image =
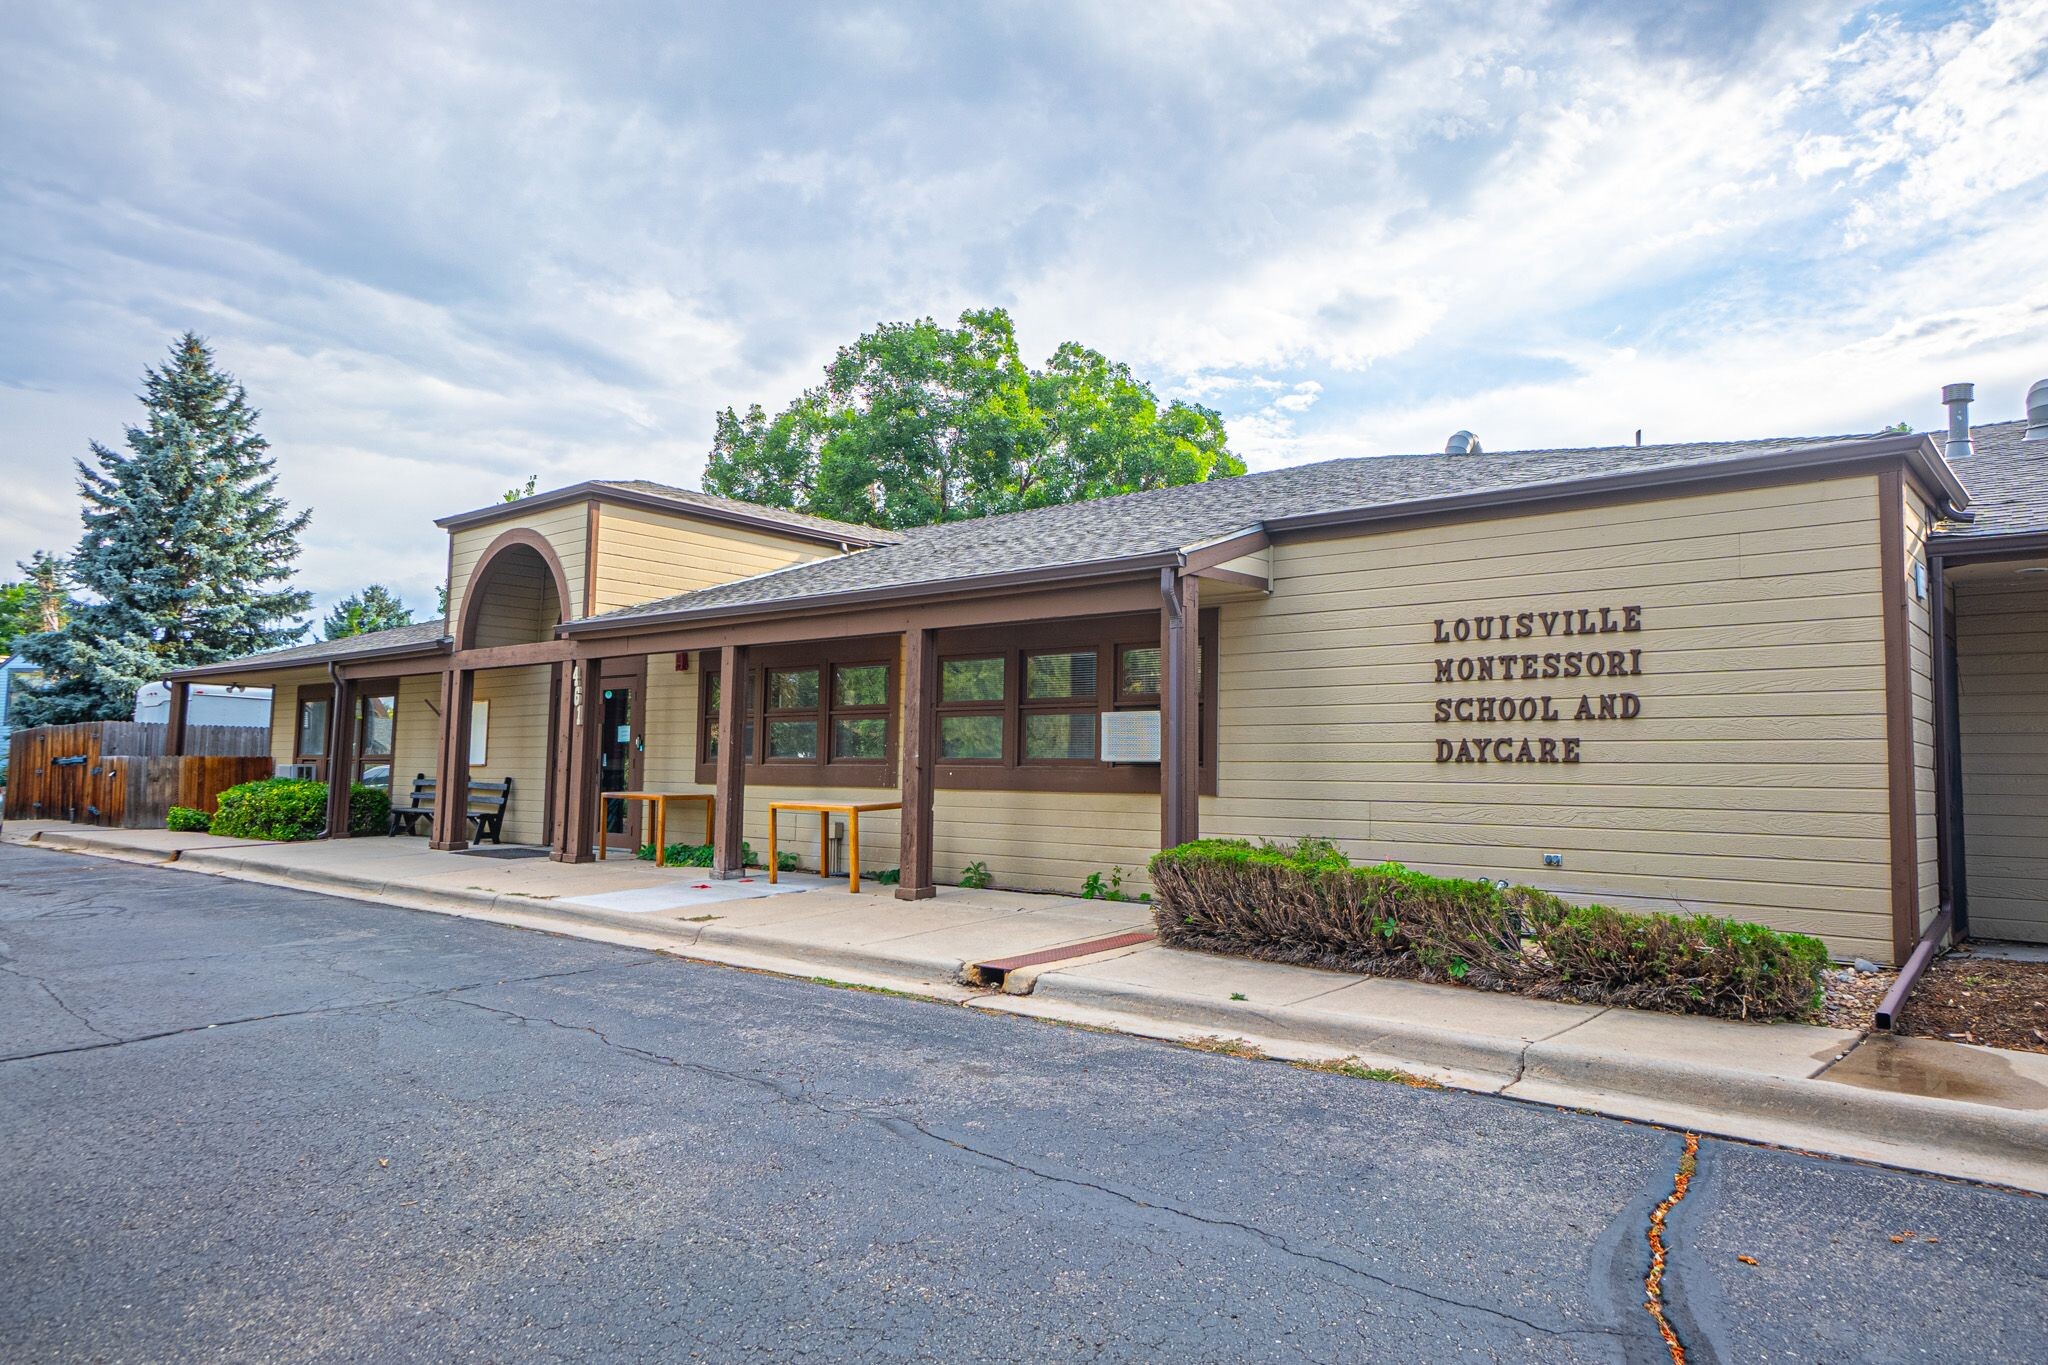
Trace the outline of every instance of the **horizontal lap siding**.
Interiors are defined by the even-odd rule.
[[[1821,935],[1836,953],[1891,957],[1884,660],[1876,478],[1865,477],[1274,545],[1270,599],[1222,605],[1219,795],[1203,802],[1203,833],[1257,838],[1334,837],[1358,860],[1396,859],[1431,872],[1506,879],[1629,906],[1728,914]],[[1575,649],[1642,648],[1642,677],[1436,684],[1437,657]],[[1639,604],[1645,627],[1638,633],[1437,646],[1434,618]],[[1568,717],[1580,694],[1627,691],[1641,696],[1640,720],[1577,723],[1434,724],[1434,698],[1552,696]],[[1579,765],[1436,764],[1434,741],[1506,734],[1583,739]],[[1083,863],[1135,857],[1157,830],[1156,801],[1133,800],[1121,834],[1104,839],[1100,816],[1078,811]],[[1543,853],[1563,853],[1563,869],[1545,869]]]
[[[397,703],[394,723],[391,794],[395,804],[404,804],[409,799],[414,778],[420,774],[432,778],[437,769],[440,720],[440,679],[438,675],[417,675],[401,678],[397,685]]]
[[[1973,937],[2048,942],[2048,585],[2038,577],[2001,575],[1955,583],[1959,723],[1962,765],[1965,866],[1970,930]]]
[[[646,602],[840,553],[837,547],[638,508],[600,504],[594,614]]]
[[[1909,485],[1905,492],[1904,526],[1907,539],[1905,565],[1909,580],[1906,591],[1914,795],[1914,855],[1917,868],[1918,930],[1923,933],[1940,910],[1939,846],[1936,807],[1935,711],[1933,696],[1933,647],[1931,602],[1920,589],[1916,566],[1924,573],[1931,520],[1927,502]]]
[[[510,515],[482,524],[457,528],[450,535],[450,577],[447,618],[451,622],[460,622],[461,601],[469,578],[484,550],[507,530],[521,527],[532,530],[546,539],[561,563],[570,593],[569,613],[572,617],[584,614],[582,602],[588,522],[588,503],[577,502],[526,516]]]
[[[272,687],[270,738],[270,751],[275,765],[294,764],[297,739],[297,709],[298,693],[301,686],[331,686],[331,676],[323,666],[262,676],[262,681],[251,681],[243,685]]]
[[[548,717],[551,669],[545,665],[520,668],[477,671],[474,681],[474,699],[489,702],[485,761],[471,770],[472,781],[498,781],[510,777],[514,784],[502,835],[506,843],[548,843],[545,817]]]

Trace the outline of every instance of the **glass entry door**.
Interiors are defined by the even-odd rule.
[[[599,757],[599,789],[601,793],[630,790],[637,746],[632,687],[616,684],[603,687]],[[638,838],[638,803],[602,801],[603,817],[607,834],[623,834]]]

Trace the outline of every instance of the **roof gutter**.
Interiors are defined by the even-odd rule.
[[[352,664],[360,662],[453,653],[454,641],[451,636],[444,635],[430,641],[293,660],[282,660],[266,663],[261,655],[174,671],[165,676],[168,681],[198,680],[211,677],[228,677],[261,672],[269,672]]]
[[[1888,458],[1903,458],[1935,497],[1958,509],[1967,509],[1970,495],[1942,458],[1931,436],[1902,434],[1820,444],[1708,462],[1586,476],[1577,479],[1441,495],[1401,503],[1269,518],[1265,525],[1271,534],[1424,519],[1430,517],[1523,507],[1598,496],[1653,492],[1750,476],[1812,472]]]
[[[809,615],[881,604],[920,601],[928,598],[1011,591],[1151,573],[1160,568],[1181,568],[1187,560],[1183,550],[1174,549],[1135,555],[945,579],[925,583],[852,590],[727,607],[684,608],[617,619],[595,617],[558,625],[556,635],[586,638],[639,633],[650,627],[671,627],[708,621],[747,620],[788,615]]]

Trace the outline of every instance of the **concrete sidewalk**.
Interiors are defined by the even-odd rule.
[[[189,835],[11,822],[0,839],[338,894],[638,946],[743,967],[912,991],[987,1010],[1185,1041],[1238,1038],[1272,1056],[1315,1062],[1351,1058],[1468,1089],[2048,1192],[2048,1056],[1791,1024],[1760,1025],[1570,1004],[1176,951],[1148,943],[1090,952],[1101,940],[1150,928],[1149,906],[948,887],[936,899],[903,903],[880,887],[851,894],[842,880],[786,873],[780,883],[710,883],[702,869],[662,869],[630,860],[578,865],[433,852],[417,839],[368,839],[284,845]],[[998,989],[984,984],[978,965],[1033,954],[1054,960],[1008,970]]]

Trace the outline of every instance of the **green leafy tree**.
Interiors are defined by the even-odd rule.
[[[0,585],[0,657],[10,652],[16,640],[31,634],[61,629],[69,614],[67,592],[69,585],[68,569],[64,561],[38,549],[29,560],[17,564],[25,576],[22,581]]]
[[[1022,360],[1007,311],[968,310],[951,329],[929,319],[881,325],[837,352],[821,383],[772,417],[759,406],[719,412],[704,486],[720,495],[872,525],[910,527],[1242,474],[1216,411],[1176,401],[1162,407],[1152,389],[1123,365],[1075,342],[1062,345],[1043,369],[1034,371]]]
[[[393,592],[381,585],[371,584],[361,591],[338,602],[325,617],[322,624],[323,639],[330,640],[376,632],[411,624],[414,615]]]
[[[305,629],[291,619],[309,609],[310,596],[287,587],[308,513],[293,514],[277,493],[274,463],[242,386],[220,369],[202,339],[189,332],[173,344],[167,362],[144,373],[145,424],[128,428],[125,452],[91,444],[91,462],[77,462],[84,531],[67,564],[80,594],[62,627],[25,638],[20,652],[41,666],[46,682],[20,699],[22,723],[36,725],[127,716],[138,687],[171,671],[294,643]]]
[[[530,475],[524,485],[505,490],[501,498],[501,502],[510,503],[534,496],[537,490],[537,475]]]

